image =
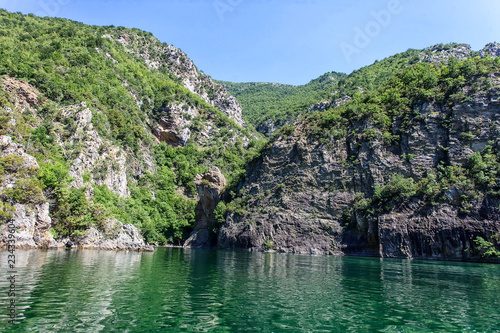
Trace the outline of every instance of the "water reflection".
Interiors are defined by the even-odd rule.
[[[366,258],[288,255],[272,253],[253,253],[160,248],[154,253],[91,251],[17,251],[18,284],[18,326],[7,326],[10,331],[65,332],[162,332],[166,331],[207,332],[259,331],[342,332],[377,331],[384,332],[411,331],[423,332],[440,331],[500,331],[500,265],[430,262]],[[7,252],[0,252],[0,271],[6,272]],[[6,327],[7,313],[0,311],[0,327]],[[0,280],[0,290],[7,290],[6,278]],[[4,303],[8,301],[6,292],[1,292],[0,299]]]

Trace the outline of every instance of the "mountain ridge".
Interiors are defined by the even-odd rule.
[[[394,72],[385,83],[374,90],[358,91],[342,104],[326,106],[323,110],[306,113],[294,123],[277,132],[259,158],[249,167],[238,196],[228,206],[226,219],[221,228],[217,244],[221,248],[243,248],[261,251],[270,250],[282,252],[320,254],[350,254],[389,257],[452,260],[493,260],[498,247],[500,207],[499,196],[499,144],[497,134],[500,130],[498,102],[500,60],[495,52],[482,52],[482,57],[453,57],[454,46],[435,56],[442,46],[430,47],[430,61],[418,61],[402,70]],[[486,50],[495,50],[498,44],[488,44]],[[418,53],[425,60],[428,54],[423,51]],[[461,55],[464,47],[458,44]]]

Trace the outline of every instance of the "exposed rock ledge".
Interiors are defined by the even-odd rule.
[[[49,216],[49,203],[44,203],[31,208],[27,205],[15,204],[15,211],[12,219],[9,223],[5,223],[0,226],[0,248],[6,248],[8,243],[9,230],[13,225],[16,230],[14,234],[16,238],[15,248],[20,249],[48,249],[71,248],[84,249],[117,250],[144,251],[152,252],[154,250],[153,246],[146,244],[136,227],[130,224],[123,225],[122,223],[116,220],[110,219],[102,232],[92,227],[86,231],[85,235],[81,236],[68,238],[68,237],[55,239],[50,231],[51,219]]]
[[[15,247],[19,249],[32,249],[37,248],[44,249],[71,248],[117,250],[154,251],[153,247],[145,243],[137,228],[130,224],[124,225],[115,219],[108,219],[102,230],[91,228],[84,231],[84,236],[60,238],[55,239],[51,232],[52,222],[49,212],[49,203],[44,199],[42,203],[32,204],[11,203],[14,209],[11,220],[6,223],[0,223],[0,249],[6,247],[8,243],[9,229],[15,228]],[[11,137],[0,135],[0,157],[15,155],[23,158],[22,169],[38,169],[39,165],[34,157],[26,153],[24,146],[13,142]],[[0,189],[11,188],[18,178],[12,176],[8,176],[0,182]]]

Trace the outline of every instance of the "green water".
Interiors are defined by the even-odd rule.
[[[8,285],[6,278],[7,252],[0,252],[0,298],[2,305],[0,312],[0,327],[2,331],[31,332],[329,332],[500,332],[500,265],[394,260],[371,258],[290,255],[271,253],[256,253],[158,248],[155,253],[135,253],[96,251],[16,251],[17,261],[16,299],[17,325],[7,324]]]

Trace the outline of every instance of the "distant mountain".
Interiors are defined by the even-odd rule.
[[[332,86],[336,86],[339,80],[346,75],[341,73],[332,72],[327,73],[305,85],[299,86],[288,85],[276,83],[260,83],[256,82],[246,83],[234,83],[222,81],[217,81],[226,87],[227,91],[237,99],[241,104],[243,108],[243,114],[245,118],[251,124],[260,132],[267,135],[274,133],[276,129],[294,121],[297,116],[312,105],[319,102],[328,97],[328,92]]]

